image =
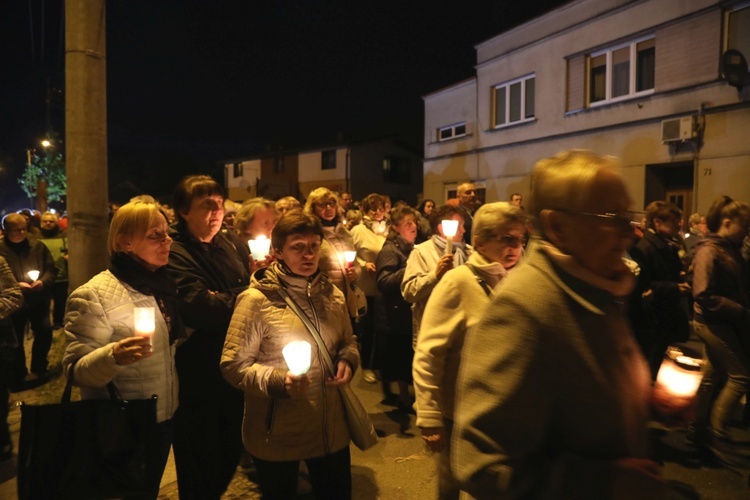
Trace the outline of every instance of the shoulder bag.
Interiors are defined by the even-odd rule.
[[[338,387],[342,402],[351,440],[358,448],[364,451],[375,445],[378,439],[374,426],[366,410],[357,396],[348,384]],[[318,331],[306,315],[282,287],[279,292],[293,312],[299,317],[317,343],[320,352],[328,370],[333,377],[336,373],[333,362],[323,341]]]

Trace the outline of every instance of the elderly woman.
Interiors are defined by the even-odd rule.
[[[414,209],[404,205],[395,207],[390,214],[391,224],[387,240],[377,258],[377,286],[382,296],[379,300],[376,312],[383,318],[383,328],[378,331],[378,347],[376,351],[383,381],[387,385],[383,388],[387,399],[391,381],[396,381],[399,389],[398,406],[402,411],[411,411],[412,401],[408,387],[412,381],[411,367],[413,358],[412,335],[412,316],[410,304],[405,301],[401,293],[401,287],[409,255],[412,251],[417,234],[417,219],[418,215]]]
[[[431,231],[432,236],[429,240],[415,246],[408,259],[401,289],[404,299],[412,304],[412,325],[413,345],[416,346],[418,336],[425,306],[430,295],[435,287],[447,271],[466,262],[472,250],[470,245],[465,244],[463,240],[464,231],[464,220],[463,213],[459,208],[445,205],[439,208],[431,218],[433,227]],[[447,239],[443,232],[442,220],[452,220],[458,223],[456,234],[451,238],[453,250],[447,254]]]
[[[349,284],[355,282],[358,276],[359,265],[355,260],[350,267],[345,260],[344,251],[356,252],[351,234],[342,223],[336,195],[324,186],[312,191],[307,199],[304,212],[319,219],[324,231],[324,238],[322,242],[319,266],[320,271],[325,274],[334,285],[346,295]]]
[[[631,200],[611,158],[574,150],[537,162],[532,175],[531,214],[537,217],[541,238],[532,241],[526,262],[504,279],[480,323],[467,335],[461,356],[461,368],[456,389],[455,427],[451,463],[461,488],[477,498],[666,498],[665,483],[658,475],[659,466],[649,458],[647,425],[651,392],[649,370],[629,327],[625,299],[634,287],[634,277],[621,258],[632,242]]]
[[[413,373],[417,415],[417,426],[421,428],[422,436],[431,450],[441,453],[439,460],[439,498],[458,498],[459,490],[450,470],[450,443],[453,426],[455,399],[455,384],[458,377],[460,356],[465,336],[479,321],[488,307],[497,285],[520,261],[528,221],[524,210],[504,202],[484,204],[474,215],[473,251],[466,264],[447,271],[433,289],[426,305],[413,361]]]
[[[318,268],[323,230],[318,218],[293,209],[282,216],[272,232],[272,243],[277,261],[253,274],[251,285],[238,299],[222,354],[221,369],[226,380],[245,393],[245,414],[243,424],[243,441],[257,469],[259,484],[264,498],[292,498],[295,492],[299,462],[306,461],[316,498],[351,498],[349,435],[338,386],[349,383],[358,365],[359,357],[343,295]],[[298,340],[306,341],[312,346],[311,366],[305,375],[297,376],[291,373],[282,354],[283,346]],[[285,291],[317,328],[338,373],[330,374],[321,362],[318,345],[299,317],[288,306],[280,290]]]
[[[67,304],[65,331],[68,342],[63,361],[64,372],[70,376],[70,369],[74,364],[73,383],[81,387],[81,399],[102,399],[110,397],[106,385],[112,381],[124,399],[145,399],[157,395],[157,420],[159,424],[159,439],[147,461],[148,498],[156,498],[172,442],[173,430],[172,418],[178,406],[178,384],[175,366],[176,342],[184,336],[178,310],[177,287],[165,272],[172,242],[165,217],[154,204],[137,201],[122,206],[115,214],[111,222],[108,241],[111,263],[109,269],[98,274],[71,294]],[[134,311],[135,307],[149,307],[155,311],[155,331],[152,337],[138,336],[134,330]]]

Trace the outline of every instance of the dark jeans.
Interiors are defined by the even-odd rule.
[[[50,320],[50,311],[51,299],[47,297],[25,306],[12,315],[12,320],[19,345],[16,349],[16,357],[14,361],[14,374],[17,383],[21,383],[27,374],[26,361],[24,347],[24,335],[27,322],[31,323],[31,329],[34,335],[31,360],[31,372],[41,375],[47,371],[48,364],[47,357],[51,346],[53,330]]]
[[[326,500],[330,499],[343,500],[351,499],[352,492],[350,451],[348,446],[340,451],[320,457],[305,460],[309,472],[315,498],[321,500]],[[266,461],[253,456],[253,460],[258,474],[258,480],[263,500],[285,500],[295,498],[299,466],[299,461]]]
[[[63,325],[66,304],[68,293],[69,281],[61,281],[59,282],[55,282],[53,288],[53,325]]]
[[[143,499],[157,499],[159,495],[160,484],[172,444],[174,432],[174,423],[171,419],[158,424],[155,434],[151,437],[150,442],[152,446],[146,459],[146,471],[149,490],[145,495],[126,497],[130,500]]]
[[[244,405],[243,393],[235,391],[218,390],[215,394],[207,395],[204,399],[182,400],[174,418],[175,425],[173,446],[180,498],[204,500],[219,499],[231,482],[240,459],[243,448],[241,433]]]
[[[0,448],[1,448],[11,443],[11,439],[7,419],[9,411],[9,389],[13,381],[13,363],[15,356],[15,348],[3,345],[0,349]]]

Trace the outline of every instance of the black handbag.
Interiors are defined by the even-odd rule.
[[[45,405],[21,405],[21,428],[19,441],[17,482],[19,499],[103,499],[145,494],[147,490],[147,458],[158,434],[156,418],[156,397],[140,400],[122,400],[112,382],[108,384],[111,399],[95,399],[70,402],[74,366],[72,365],[61,403]]]

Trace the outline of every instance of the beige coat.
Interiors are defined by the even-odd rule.
[[[352,228],[351,233],[357,254],[357,261],[362,268],[362,272],[357,283],[366,295],[372,297],[380,295],[377,288],[375,274],[369,272],[364,268],[367,262],[375,263],[378,254],[382,248],[385,241],[385,237],[374,233],[364,224],[360,224]]]
[[[245,413],[243,423],[243,440],[245,447],[251,454],[270,461],[288,461],[319,457],[341,450],[349,444],[349,435],[338,390],[325,386],[324,362],[319,354],[317,344],[302,322],[288,306],[278,291],[283,282],[289,294],[318,328],[333,361],[346,360],[355,371],[359,363],[359,355],[343,295],[325,276],[319,273],[309,280],[286,274],[281,263],[276,262],[267,268],[258,271],[253,275],[250,288],[239,296],[226,338],[221,360],[221,371],[228,382],[245,392]],[[291,398],[286,392],[284,382],[288,368],[282,353],[283,347],[293,340],[306,340],[312,347],[312,362],[308,373],[311,383],[306,393]]]
[[[344,269],[348,264],[345,262],[343,253],[346,251],[355,251],[354,243],[351,234],[341,223],[334,227],[324,227],[324,238],[321,245],[321,251],[319,265],[319,270],[328,277],[331,282],[340,290],[344,293],[346,285],[346,280],[344,274]],[[355,259],[354,265],[359,275],[359,265]]]

